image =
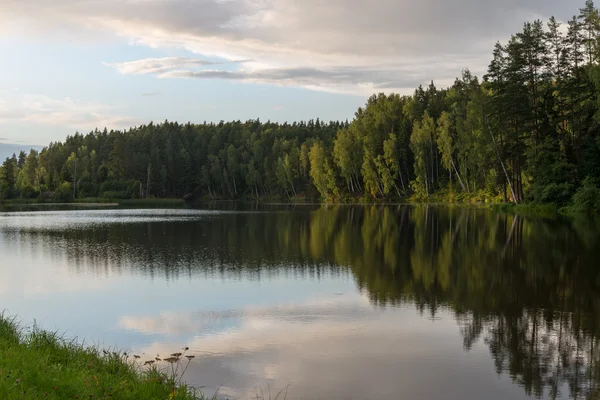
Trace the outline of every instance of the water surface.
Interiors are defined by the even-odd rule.
[[[598,398],[600,377],[598,344],[600,299],[600,230],[593,219],[566,220],[516,217],[470,208],[387,206],[349,207],[231,207],[199,210],[123,209],[0,212],[0,305],[29,325],[35,320],[41,326],[92,343],[123,348],[148,358],[169,354],[186,346],[198,357],[186,374],[187,380],[212,394],[219,386],[222,395],[243,399],[289,387],[288,399],[459,399]]]

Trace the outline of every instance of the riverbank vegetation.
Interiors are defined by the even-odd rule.
[[[205,398],[202,394],[181,383],[181,368],[175,374],[172,365],[186,365],[192,361],[179,352],[160,362],[169,366],[163,370],[156,359],[143,365],[144,360],[136,361],[138,356],[117,352],[102,351],[89,347],[84,347],[61,338],[55,334],[35,328],[26,333],[18,327],[14,320],[0,314],[0,398],[14,400],[63,399],[117,399],[196,400]]]
[[[85,135],[77,133],[38,152],[22,153],[6,160],[0,170],[0,198],[38,198],[57,201],[69,201],[75,198],[96,197],[115,199],[161,198],[268,199],[340,201],[371,201],[408,199],[421,202],[435,201],[477,203],[485,202],[544,203],[589,212],[600,211],[599,183],[600,177],[600,17],[592,1],[588,0],[571,20],[562,23],[555,19],[530,21],[506,43],[496,43],[486,75],[481,80],[465,69],[450,88],[437,88],[433,82],[427,87],[418,87],[412,96],[378,94],[369,98],[365,106],[358,109],[352,122],[323,122],[317,119],[306,122],[283,124],[256,120],[198,124],[169,122],[144,125],[124,131],[96,130]]]

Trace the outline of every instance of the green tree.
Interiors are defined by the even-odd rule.
[[[312,147],[309,154],[310,162],[310,174],[313,180],[315,186],[321,195],[323,199],[329,200],[337,197],[337,188],[332,163],[325,148],[321,142],[316,142]]]
[[[429,168],[431,164],[431,147],[433,143],[432,139],[435,133],[435,122],[426,111],[421,121],[417,121],[414,126],[410,142],[411,149],[415,156],[415,163],[414,167],[416,178],[411,184],[414,190],[418,196],[428,196],[433,191],[432,180],[433,171]]]
[[[80,171],[80,161],[76,154],[73,152],[68,158],[65,165],[70,172],[72,177],[72,183],[71,187],[73,191],[72,195],[73,199],[77,197],[78,175]]]

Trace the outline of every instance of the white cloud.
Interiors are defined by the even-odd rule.
[[[214,388],[223,382],[220,393],[235,398],[253,398],[256,388],[270,385],[274,395],[291,382],[290,398],[309,393],[317,393],[324,398],[342,398],[344,394],[352,393],[356,398],[372,398],[374,389],[378,394],[397,392],[398,387],[410,388],[421,392],[409,398],[440,398],[444,385],[432,385],[438,388],[436,395],[429,393],[431,377],[438,375],[440,380],[449,381],[453,363],[445,361],[462,354],[462,347],[455,321],[445,314],[432,328],[431,322],[411,308],[397,309],[390,313],[373,310],[366,296],[351,295],[346,298],[314,298],[304,303],[286,306],[238,310],[221,315],[186,313],[161,315],[153,323],[153,318],[123,318],[127,328],[150,334],[166,335],[165,341],[151,343],[136,350],[145,358],[172,353],[183,346],[189,346],[192,353],[198,355],[185,377],[192,384],[207,385],[207,394],[211,395]],[[238,320],[236,326],[213,334],[201,334],[205,326],[214,326],[229,318]],[[416,378],[414,373],[415,363],[426,363],[431,374],[425,379]],[[459,372],[464,379],[469,379],[479,366]],[[190,337],[190,342],[181,342],[180,333]],[[497,379],[490,367],[491,379]],[[365,370],[364,365],[374,366]]]
[[[212,63],[200,59],[180,58],[157,59],[151,58],[128,62],[106,64],[123,74],[139,75],[143,74],[156,76],[163,79],[171,78],[190,79],[217,79],[241,82],[300,87],[323,91],[367,95],[377,91],[412,89],[428,79],[427,75],[430,69],[421,67],[410,68],[403,66],[377,68],[348,66],[315,68],[311,67],[293,67],[271,68],[260,65],[252,61],[238,61],[233,63],[242,67],[235,70],[226,70],[215,68],[219,63]],[[445,84],[451,84],[455,77],[449,76],[441,81]],[[460,71],[460,67],[456,66],[455,70]]]
[[[212,62],[198,59],[170,57],[164,58],[152,58],[133,61],[120,63],[105,63],[107,65],[114,68],[122,74],[132,74],[136,75],[151,74],[160,74],[177,67],[191,67],[212,65]]]
[[[330,0],[326,2],[314,0],[90,0],[4,0],[0,6],[0,18],[18,22],[31,30],[59,32],[62,26],[80,26],[80,30],[87,32],[95,30],[127,38],[130,42],[156,48],[174,48],[185,49],[204,56],[217,56],[228,60],[253,59],[255,63],[246,63],[238,74],[220,70],[199,74],[193,67],[201,67],[171,60],[171,67],[179,66],[179,70],[170,70],[163,77],[183,77],[218,78],[307,87],[314,89],[362,94],[370,90],[412,90],[416,83],[426,83],[432,79],[448,85],[467,66],[480,75],[485,70],[495,41],[504,39],[520,28],[523,22],[539,16],[546,18],[553,14],[564,20],[576,13],[581,5],[561,0],[500,0],[496,1],[464,0],[425,0],[416,2],[411,0]],[[140,71],[139,66],[131,63],[115,64],[124,73],[163,73],[168,63],[163,60],[158,67]],[[280,76],[301,70],[314,72],[299,79],[284,79]],[[351,78],[337,78],[340,71],[347,72]],[[147,65],[149,60],[138,60],[140,64]]]
[[[57,99],[42,95],[34,94],[17,94],[5,101],[0,112],[0,123],[28,124],[62,126],[75,129],[86,130],[102,127],[119,129],[128,128],[135,125],[139,125],[141,121],[121,114],[109,106],[85,102],[69,98]]]
[[[330,321],[339,318],[351,320],[357,311],[372,308],[367,295],[357,296],[353,293],[347,296],[324,296],[311,298],[303,303],[266,307],[247,307],[243,309],[191,312],[164,312],[157,316],[146,317],[132,316],[124,316],[120,318],[119,327],[150,335],[170,335],[195,334],[204,329],[226,321],[236,320],[243,321],[252,321],[251,325],[256,328],[269,328],[275,320],[287,320],[292,315],[302,316],[305,323],[308,318],[318,321],[325,319]]]

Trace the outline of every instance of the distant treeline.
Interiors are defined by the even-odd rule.
[[[553,17],[547,23],[539,20],[528,23],[505,44],[497,43],[487,73],[481,81],[466,69],[450,88],[438,89],[434,84],[416,89],[412,96],[375,94],[356,113],[352,123],[311,121],[289,124],[256,121],[201,124],[153,123],[124,131],[98,131],[68,137],[64,143],[53,143],[40,152],[22,153],[6,160],[0,170],[0,198],[28,198],[42,196],[65,200],[75,197],[137,198],[144,197],[269,198],[308,198],[334,201],[412,198],[419,201],[442,200],[537,202],[564,205],[571,203],[585,210],[600,210],[600,63],[600,16],[592,1],[588,0],[577,16],[563,26]]]

